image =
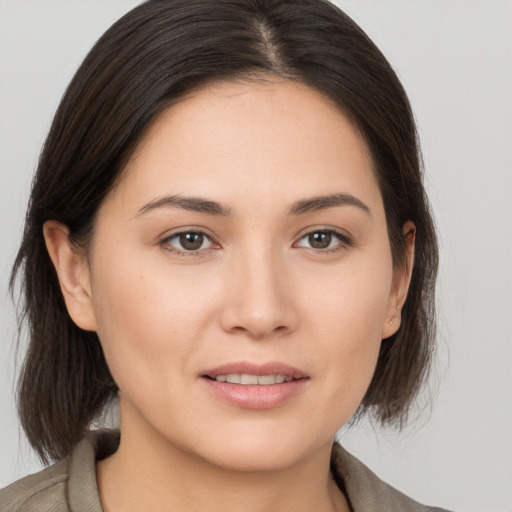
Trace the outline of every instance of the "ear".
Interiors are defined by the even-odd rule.
[[[382,335],[382,339],[386,339],[397,332],[401,323],[401,311],[406,299],[410,283],[414,261],[414,250],[416,227],[412,221],[408,221],[403,225],[402,234],[405,245],[405,267],[396,267],[394,271],[393,282],[387,308],[386,318],[383,326]]]
[[[72,245],[69,239],[69,229],[64,224],[50,219],[43,225],[43,232],[47,249],[58,276],[60,286],[69,315],[77,326],[85,330],[96,331],[96,321],[94,313],[89,269],[86,259]]]

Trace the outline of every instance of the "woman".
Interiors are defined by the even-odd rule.
[[[326,1],[155,0],[144,3],[123,17],[98,41],[75,76],[57,112],[35,178],[24,236],[12,277],[22,276],[31,341],[21,378],[19,409],[26,435],[42,459],[58,463],[1,491],[2,510],[234,510],[429,510],[386,485],[332,440],[338,428],[367,411],[384,424],[402,424],[427,372],[434,334],[433,290],[437,266],[436,238],[422,182],[415,126],[406,95],[386,60],[364,33],[343,13]],[[118,395],[121,432],[90,432],[90,426]]]

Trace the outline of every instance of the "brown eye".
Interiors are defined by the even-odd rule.
[[[179,237],[180,244],[183,248],[187,250],[194,251],[200,249],[203,243],[204,239],[203,235],[199,233],[182,233]]]
[[[187,232],[176,233],[164,241],[164,243],[169,245],[178,252],[196,252],[211,247],[212,243],[209,237],[203,233],[191,231]]]
[[[293,245],[296,247],[303,247],[320,251],[329,249],[332,250],[341,249],[350,246],[351,242],[349,238],[333,230],[319,230],[317,231],[313,231],[302,236],[296,244]]]
[[[308,241],[311,248],[318,249],[325,249],[329,247],[333,238],[331,232],[316,232],[308,235]]]

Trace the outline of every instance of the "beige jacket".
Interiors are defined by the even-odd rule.
[[[95,466],[96,460],[104,458],[116,450],[119,442],[118,432],[96,431],[79,443],[71,455],[67,458],[35,474],[23,478],[0,491],[0,512],[102,512],[96,481]],[[442,509],[423,506],[407,497],[378,478],[363,464],[343,449],[339,444],[335,443],[332,450],[331,463],[334,478],[347,495],[354,512],[443,512]]]

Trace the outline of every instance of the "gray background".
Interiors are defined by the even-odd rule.
[[[512,2],[508,0],[338,0],[338,4],[364,28],[393,64],[410,96],[417,117],[427,171],[426,179],[440,232],[442,261],[439,281],[440,341],[436,368],[417,420],[403,433],[375,431],[368,422],[340,433],[343,443],[386,480],[421,501],[467,512],[512,512],[512,58]],[[0,487],[39,467],[20,433],[13,402],[15,314],[7,292],[7,278],[20,236],[31,176],[54,111],[69,80],[91,45],[114,20],[139,2],[132,0],[0,0],[0,333]],[[429,397],[434,397],[432,408],[428,407]]]

